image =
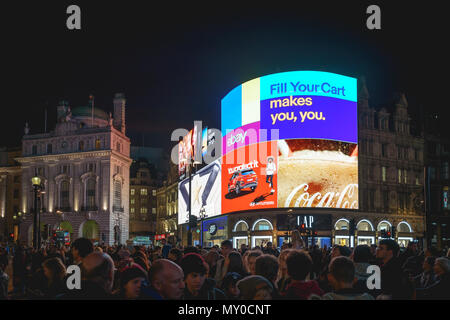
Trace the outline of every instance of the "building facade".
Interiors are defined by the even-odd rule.
[[[8,149],[4,148],[3,150],[0,150],[0,242],[7,241],[16,241],[18,236],[19,226],[23,218],[22,213],[20,210],[21,188],[21,169],[18,163],[14,159],[21,156],[21,148],[16,148]],[[9,236],[13,233],[13,237]]]
[[[144,159],[133,160],[131,168],[130,179],[130,239],[135,239],[135,242],[140,242],[137,240],[148,240],[144,242],[148,242],[154,237],[156,229],[156,210],[157,206],[156,199],[156,188],[153,181],[149,163]]]
[[[226,239],[232,240],[235,248],[244,243],[252,247],[262,245],[270,241],[279,246],[290,237],[290,232],[303,224],[318,231],[313,241],[321,246],[338,244],[352,247],[359,244],[377,244],[384,231],[392,231],[396,229],[395,238],[401,246],[405,246],[411,241],[418,241],[425,245],[426,225],[424,205],[424,137],[411,129],[411,118],[408,112],[408,103],[404,94],[399,94],[392,105],[377,110],[369,105],[369,94],[363,79],[358,86],[358,140],[359,208],[355,210],[324,208],[285,208],[236,212],[211,218],[203,221],[202,226],[198,225],[199,237],[196,229],[193,235],[193,241],[203,241],[204,246],[215,245]],[[183,242],[187,244],[187,224],[180,226],[183,232]],[[351,220],[355,222],[356,231],[353,236],[349,232]],[[311,245],[313,238],[309,237],[309,241]]]
[[[61,230],[69,232],[71,241],[82,236],[104,244],[125,243],[129,236],[129,198],[130,140],[125,134],[125,108],[126,100],[123,94],[116,94],[113,101],[114,107],[114,118],[98,108],[94,108],[92,96],[88,106],[83,106],[72,109],[66,101],[62,101],[57,108],[57,122],[54,131],[42,134],[30,134],[27,125],[22,142],[22,156],[16,159],[22,166],[22,195],[19,208],[26,215],[20,229],[20,239],[31,245],[33,232],[32,217],[34,209],[32,177],[39,176],[45,193],[41,197],[39,202],[41,235],[46,230]]]
[[[157,189],[156,193],[157,201],[157,219],[155,241],[157,242],[163,239],[166,239],[173,236],[180,240],[180,237],[178,223],[178,167],[172,164],[171,163],[167,179],[162,187]]]

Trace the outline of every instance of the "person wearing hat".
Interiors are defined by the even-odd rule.
[[[240,292],[240,300],[272,300],[273,286],[268,280],[261,276],[255,275],[251,275],[253,276],[248,276],[237,282],[237,286]]]
[[[275,174],[276,170],[276,166],[274,162],[274,158],[271,156],[269,157],[268,158],[268,163],[266,167],[266,183],[269,183],[271,189],[271,193],[274,193],[275,191],[273,188],[273,175]]]
[[[228,300],[238,300],[240,292],[237,286],[237,282],[242,279],[242,277],[239,273],[235,272],[228,272],[225,276],[222,282],[222,290],[225,294]]]
[[[141,287],[147,282],[148,276],[147,272],[139,265],[135,263],[131,263],[130,266],[125,267],[120,273],[119,279],[120,285],[120,290],[116,293],[116,297],[122,299],[139,299],[141,292]]]

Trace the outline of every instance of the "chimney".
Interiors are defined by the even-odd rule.
[[[125,105],[126,101],[125,97],[123,93],[116,93],[114,97],[113,103],[114,105],[114,119],[113,124],[115,128],[119,130],[124,134],[125,134]]]

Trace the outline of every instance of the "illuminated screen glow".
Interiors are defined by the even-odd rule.
[[[231,90],[222,100],[221,121],[222,139],[222,213],[261,208],[304,207],[322,207],[358,209],[358,178],[357,79],[327,72],[305,71],[293,71],[269,75],[251,80]],[[243,175],[243,170],[253,169],[254,173],[250,175]]]

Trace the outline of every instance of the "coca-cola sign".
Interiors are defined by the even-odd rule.
[[[292,189],[284,204],[285,207],[314,207],[331,208],[354,209],[358,209],[358,184],[348,184],[340,192],[328,191],[311,193],[307,191],[311,188],[308,183],[304,183]]]

